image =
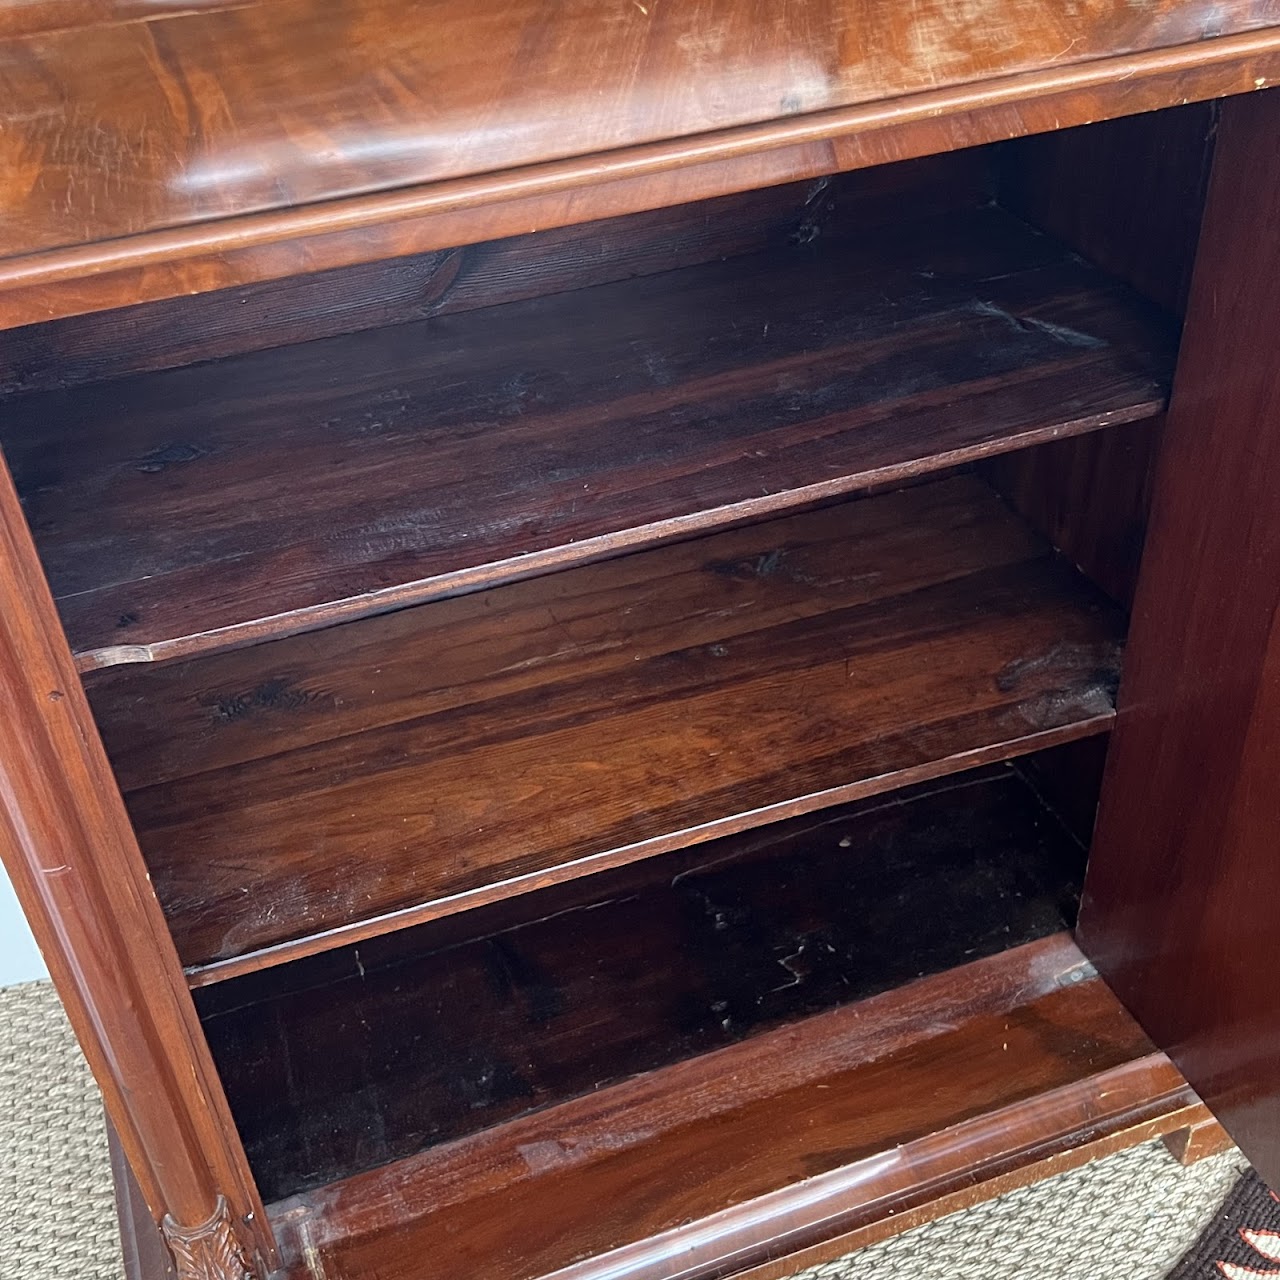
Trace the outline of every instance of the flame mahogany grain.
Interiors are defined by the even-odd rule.
[[[0,330],[155,301],[158,309],[17,335],[0,356],[0,429],[21,493],[0,476],[0,847],[96,1074],[148,1209],[127,1201],[132,1265],[192,1280],[267,1280],[278,1238],[287,1279],[761,1280],[1066,1162],[1209,1119],[1181,1067],[1267,1176],[1280,1182],[1280,1081],[1274,902],[1280,806],[1280,396],[1276,380],[1280,95],[1254,92],[1280,80],[1280,1],[793,0],[785,16],[750,0],[271,0],[20,0],[0,6]],[[623,1043],[627,1001],[583,996],[556,1039],[554,1010],[527,1039],[530,1091],[461,1122],[447,1087],[383,1100],[361,1115],[395,1117],[429,1147],[263,1208],[186,983],[200,984],[211,1030],[235,1022],[234,999],[358,1020],[359,1008],[322,1006],[361,954],[408,978],[422,926],[461,966],[519,927],[522,953],[586,963],[519,915],[523,889],[572,911],[594,868],[642,893],[664,856],[698,862],[712,836],[751,844],[761,823],[1053,745],[1058,763],[1021,774],[1084,832],[1099,755],[1087,738],[1110,725],[1121,615],[1065,561],[1137,604],[1080,933],[1105,982],[1061,935],[824,1010],[795,950],[756,949],[794,977],[741,1020],[752,1035],[721,1048],[656,1014],[639,1052]],[[934,170],[827,181],[834,174],[1126,116],[1112,128],[1034,141],[1000,172],[1004,199],[1054,240],[982,201],[988,155],[958,159],[913,213],[843,221]],[[348,1046],[298,1025],[293,1099],[317,1116],[357,1114],[351,1095],[305,1096]],[[426,995],[388,1030],[457,1051],[471,1013],[518,1040],[486,991],[441,1032]],[[634,932],[618,944],[638,992],[700,990],[698,967],[670,973]],[[986,469],[1025,523],[971,475],[919,486],[921,477],[1065,435],[1051,450]],[[1229,96],[1220,127],[1196,269],[1186,289],[1215,111],[1141,114]],[[1173,323],[1140,295],[1187,316],[1165,449],[1147,490],[1174,360]],[[268,1080],[284,1066],[246,1032],[227,1080]],[[821,919],[767,882],[752,898],[756,918]],[[392,1133],[328,1163],[326,1175],[399,1155]],[[84,699],[74,649],[128,795],[134,831]],[[244,1083],[246,1133],[272,1100]],[[873,488],[880,496],[839,511],[818,504]],[[811,887],[834,916],[842,897],[821,875]],[[1157,1053],[1107,981],[1174,1057]]]
[[[146,15],[132,3],[106,8],[89,0],[44,0],[0,26],[0,101],[22,104],[0,130],[0,210],[7,235],[0,247],[0,324],[9,325],[416,252],[899,159],[1256,88],[1280,72],[1276,0],[1154,0],[1139,7],[1003,0],[976,11],[939,0],[797,1],[781,23],[747,0],[674,5],[562,3],[550,18],[537,0],[422,3],[406,16],[403,0],[274,0],[269,6],[208,4]]]

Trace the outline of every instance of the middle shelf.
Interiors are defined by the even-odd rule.
[[[1102,731],[1112,720],[1124,616],[972,474],[962,474],[491,590],[212,657],[91,672],[85,683],[182,958],[199,985],[676,848]]]

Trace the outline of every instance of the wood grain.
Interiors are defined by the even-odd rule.
[[[1184,314],[1199,234],[1220,104],[1207,102],[1041,135],[1012,143],[1000,152],[998,190],[1002,205],[1068,244],[1092,262],[1119,277],[1176,315]]]
[[[1113,1132],[1178,1122],[1196,1103],[1178,1074],[1149,1044],[1064,935],[989,958],[637,1079],[271,1207],[290,1278],[374,1274],[394,1280],[453,1272],[527,1279],[547,1275],[655,1280],[676,1273],[694,1280],[746,1269]]]
[[[179,656],[306,629],[590,560],[1030,443],[1150,416],[1163,406],[1173,335],[1153,307],[998,210],[986,209],[891,227],[844,244],[815,241],[714,264],[62,393],[22,396],[7,404],[0,431],[81,666]]]
[[[784,25],[768,24],[746,0],[676,6],[559,4],[550,22],[536,0],[463,6],[424,0],[406,22],[404,0],[278,0],[269,9],[239,5],[11,37],[0,42],[0,91],[24,109],[6,122],[0,193],[8,233],[0,284],[16,292],[5,325],[451,245],[446,224],[404,235],[405,220],[472,210],[498,211],[479,238],[643,208],[1231,93],[1264,85],[1276,71],[1280,13],[1274,0],[1157,1],[1137,9],[1094,6],[1065,9],[1046,0],[991,0],[977,13],[934,0],[905,9],[891,0],[864,0],[855,7],[815,0],[793,6]],[[577,193],[609,181],[632,184],[620,207],[584,209]]]
[[[1162,419],[1158,418],[1103,432],[1067,439],[995,457],[981,464],[981,474],[1023,518],[1126,609],[1132,606],[1144,548],[1162,432]]]
[[[1169,1133],[1164,1136],[1164,1143],[1171,1156],[1184,1166],[1191,1166],[1205,1159],[1232,1150],[1234,1145],[1230,1137],[1218,1122],[1210,1117],[1199,1123]]]
[[[1275,378],[1274,336],[1280,323],[1280,302],[1271,283],[1280,267],[1280,243],[1269,231],[1280,223],[1280,94],[1224,105],[1201,245],[1191,292],[1182,356],[1167,426],[1115,737],[1111,748],[1081,926],[1086,947],[1119,993],[1171,1055],[1265,1179],[1280,1186],[1280,1060],[1272,1047],[1280,1016],[1280,989],[1274,979],[1275,834],[1280,825],[1276,762],[1280,757],[1280,510],[1275,479],[1280,472],[1280,382]]]
[[[875,498],[900,532],[752,543],[742,523],[787,512],[786,537],[834,515],[812,504],[1065,434],[1155,418],[1171,368],[1169,330],[1112,281],[995,212],[888,230],[865,249],[801,243],[758,251],[750,218],[690,238],[664,274],[662,230],[698,213],[652,217],[632,259],[580,236],[524,241],[511,258],[461,247],[1256,89],[1280,80],[1280,2],[1055,4],[1048,0],[796,0],[785,23],[751,2],[280,0],[21,0],[0,10],[0,327],[246,285],[258,347],[432,310],[420,323],[245,356],[223,298],[168,328],[156,312],[111,361],[99,330],[83,368],[102,385],[5,398],[0,424],[25,509],[0,473],[0,842],[150,1207],[188,1247],[187,1271],[266,1272],[274,1242],[23,520],[30,516],[83,666],[169,656],[170,666],[88,673],[175,921],[205,964],[195,984],[239,974],[286,998],[299,970],[279,962],[345,941],[397,952],[391,929],[449,911],[431,926],[465,946],[458,909],[554,882],[661,850],[1108,726],[1120,617],[1002,510],[971,500],[961,526],[908,519],[942,490]],[[1077,1153],[1206,1120],[1202,1105],[1062,939],[1015,950],[572,1098],[274,1207],[291,1277],[491,1275],[498,1280],[707,1280],[770,1269]],[[1136,634],[1081,936],[1271,1180],[1280,1180],[1272,894],[1280,686],[1275,359],[1280,110],[1267,94],[1227,103],[1136,615]],[[1167,306],[1182,307],[1198,174],[1153,158],[1180,127],[1168,116],[1044,146],[1020,176],[1028,213]],[[1103,433],[1005,473],[1011,498],[1124,599],[1133,576],[1114,535],[1146,495]],[[275,281],[348,266],[360,273],[348,313],[320,277],[298,317],[277,319]],[[736,550],[698,564],[681,538],[713,529]],[[1088,798],[1089,759],[1059,771],[1072,799]],[[369,263],[411,257],[395,294]],[[40,360],[10,388],[57,384]],[[222,358],[207,368],[159,372],[204,350]],[[571,566],[557,586],[515,580]]]
[[[204,990],[200,1004],[207,1034],[263,1197],[274,1201],[764,1031],[1061,930],[1072,924],[1085,853],[1008,765],[711,844],[520,900],[515,911],[467,912],[452,930],[429,926],[374,944]]]
[[[184,963],[199,966],[276,947],[270,960],[337,943],[344,928],[371,933],[822,806],[1100,730],[1109,724],[1122,630],[1121,618],[977,481],[963,476],[337,629],[184,664],[109,669],[90,682],[92,700]]]
[[[108,1116],[106,1124],[108,1153],[115,1193],[115,1201],[121,1241],[124,1280],[175,1280],[175,1271],[172,1258],[142,1193]]]
[[[153,1216],[191,1225],[204,1221],[219,1202],[229,1203],[241,1241],[249,1251],[270,1260],[275,1248],[168,932],[97,735],[8,473],[0,463],[0,722],[0,853]]]
[[[10,330],[0,344],[0,393],[62,388],[453,313],[760,252],[780,245],[856,237],[900,220],[906,207],[913,219],[989,204],[994,194],[996,160],[992,148],[975,148],[921,159],[493,241],[130,307],[126,324],[118,314],[95,313]]]
[[[0,100],[23,105],[5,132],[5,257],[244,214],[509,169],[958,85],[1265,29],[1280,22],[1280,9],[1268,0],[1229,0],[1215,5],[1160,2],[1128,10],[1097,6],[1072,12],[1042,0],[990,3],[979,16],[932,0],[907,12],[891,0],[864,0],[855,8],[818,0],[793,5],[784,27],[769,24],[750,3],[604,8],[584,0],[563,0],[551,14],[533,0],[514,3],[380,0],[277,0],[269,7],[203,7],[143,22],[116,21],[0,42]]]

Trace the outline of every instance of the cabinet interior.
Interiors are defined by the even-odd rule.
[[[1142,1061],[1151,1048],[1069,944],[1104,758],[1210,154],[1214,107],[1187,108],[471,247],[15,330],[0,359],[2,443],[256,1176],[281,1224],[303,1219],[338,1182],[354,1204],[391,1176],[429,1189],[441,1242],[510,1194],[582,1201],[583,1234],[509,1243],[532,1269],[626,1243],[629,1226],[602,1206],[643,1169],[668,1170],[632,1224],[656,1232],[697,1208],[734,1205],[752,1189],[725,1173],[752,1143],[778,1150],[752,1177],[794,1182],[1099,1072]],[[908,1116],[891,1101],[891,1076],[931,1095]]]

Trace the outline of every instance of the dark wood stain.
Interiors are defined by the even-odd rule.
[[[1274,280],[1280,268],[1280,158],[1280,95],[1268,94],[1253,102],[1224,104],[1201,246],[1189,303],[1184,346],[1157,479],[1148,547],[1134,610],[1134,649],[1127,664],[1115,741],[1109,757],[1081,931],[1086,946],[1122,997],[1171,1055],[1267,1180],[1280,1186],[1280,1059],[1273,1050],[1280,1012],[1274,908],[1278,873],[1280,722],[1280,383],[1275,374],[1274,339],[1280,320]]]
[[[576,884],[576,901],[564,892],[529,896],[518,906],[523,918],[491,934],[493,909],[461,918],[474,937],[440,946],[430,925],[396,936],[394,947],[361,946],[300,964],[270,984],[255,976],[201,992],[204,1024],[260,1187],[268,1201],[317,1186],[632,1075],[723,1046],[767,1028],[1059,931],[1071,923],[1084,853],[1008,765],[993,770],[722,841]],[[346,971],[341,981],[324,982],[339,962]]]
[[[190,966],[293,943],[261,963],[337,943],[330,930],[384,931],[425,917],[973,764],[1104,729],[1111,718],[1123,619],[976,479],[962,476],[361,623],[189,663],[106,670],[90,681],[91,698],[179,950]]]
[[[1280,1180],[1280,1009],[1273,906],[1280,809],[1280,393],[1276,377],[1280,100],[1280,0],[998,1],[790,0],[786,18],[749,0],[601,4],[598,0],[27,0],[0,6],[0,431],[20,484],[0,465],[0,849],[112,1114],[128,1265],[150,1280],[424,1280],[775,1280],[911,1222],[1174,1128],[1203,1133],[1210,1103],[1267,1177]],[[1078,935],[1102,977],[1067,936],[1084,842],[1098,816]],[[309,1187],[264,1209],[223,1084],[272,1191]]]
[[[435,1268],[527,1278],[563,1272],[577,1280],[657,1280],[674,1272],[702,1280],[775,1259],[957,1189],[979,1185],[1111,1135],[1140,1141],[1197,1114],[1194,1097],[1062,934],[744,1040],[271,1206],[290,1280],[327,1274],[418,1277],[423,1257]]]
[[[1175,314],[1184,314],[1206,193],[1220,104],[1210,102],[1178,107],[1149,116],[1123,118],[1091,127],[1066,129],[1010,143],[1000,151],[999,198],[1005,207],[1074,247],[1090,261],[1121,278]]]
[[[1029,523],[1119,603],[1131,608],[1142,558],[1163,424],[1162,418],[1055,442],[989,459],[980,468],[982,474]]]
[[[1276,0],[1148,0],[1140,6],[1065,6],[1045,0],[1010,0],[975,13],[940,0],[863,0],[854,8],[824,0],[796,0],[780,25],[746,1],[600,8],[593,0],[564,0],[550,19],[537,0],[478,0],[466,6],[429,5],[429,21],[405,21],[400,0],[275,0],[270,7],[200,0],[179,10],[127,0],[36,0],[0,17],[0,100],[22,105],[6,119],[0,199],[7,214],[0,254],[0,325],[8,326],[411,254],[918,156],[1256,89],[1277,79]]]
[[[95,313],[11,330],[0,345],[0,393],[58,389],[448,314],[672,270],[779,247],[861,235],[900,218],[905,206],[916,219],[933,212],[975,208],[994,195],[994,149],[977,148],[874,168],[462,247],[133,306],[126,313]]]
[[[702,266],[74,390],[18,397],[4,406],[2,437],[66,625],[85,665],[182,655],[292,632],[554,569],[1045,439],[1151,416],[1163,406],[1173,335],[1152,306],[998,210],[989,208],[881,229],[848,243],[818,241]]]

